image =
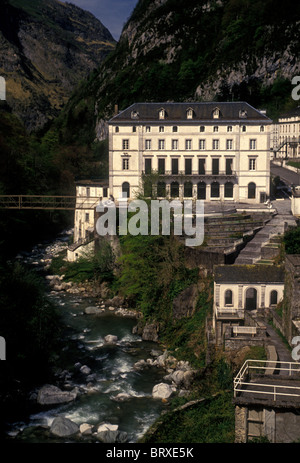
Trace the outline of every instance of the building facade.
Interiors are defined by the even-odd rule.
[[[206,103],[137,103],[114,116],[109,122],[109,189],[114,198],[126,197],[132,199],[139,193],[160,198],[201,199],[208,201],[233,201],[249,203],[264,202],[269,194],[270,166],[270,135],[272,121],[263,113],[244,102]]]
[[[272,138],[272,146],[274,153],[274,158],[296,158],[300,157],[300,106],[292,110],[278,118],[278,122],[273,125]]]

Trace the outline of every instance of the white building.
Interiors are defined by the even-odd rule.
[[[108,186],[106,182],[96,181],[84,181],[76,183],[76,207],[74,217],[74,231],[73,244],[68,248],[67,261],[75,261],[87,252],[94,250],[95,209],[96,207],[102,199],[108,199]]]
[[[247,314],[255,313],[259,310],[263,310],[274,307],[283,299],[284,291],[284,270],[282,267],[273,265],[258,265],[221,265],[214,268],[214,296],[213,319],[213,327],[215,331],[218,342],[222,342],[223,337],[227,327],[229,326],[242,327],[245,331],[245,321]]]
[[[264,202],[269,193],[270,167],[270,134],[272,121],[263,113],[244,102],[200,102],[196,103],[136,103],[113,117],[109,122],[109,189],[115,199],[126,196],[132,198],[143,189],[143,178],[152,172],[149,182],[152,178],[152,191],[157,191],[157,197],[203,199],[209,201],[233,201],[251,203]],[[148,183],[146,197],[152,193]]]
[[[274,152],[274,158],[291,158],[300,157],[300,105],[298,107],[279,117],[277,123],[273,125],[272,138],[272,145]]]

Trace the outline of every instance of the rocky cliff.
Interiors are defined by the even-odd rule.
[[[3,0],[0,6],[0,75],[6,78],[7,101],[14,113],[18,115],[30,131],[40,128],[50,119],[56,117],[69,97],[76,84],[93,70],[99,66],[108,53],[114,49],[115,41],[108,30],[91,14],[69,3],[64,3],[57,0]]]
[[[299,58],[299,41],[300,5],[290,0],[285,1],[283,9],[281,0],[209,0],[140,0],[124,28],[116,48],[104,65],[95,74],[93,83],[89,82],[90,96],[95,100],[96,136],[98,140],[104,137],[103,122],[113,114],[115,103],[121,110],[134,102],[143,101],[223,100],[225,101],[244,100],[257,107],[267,108],[272,118],[295,103],[291,99],[291,78],[300,73]],[[81,98],[77,94],[76,105]],[[84,95],[88,92],[86,87]]]

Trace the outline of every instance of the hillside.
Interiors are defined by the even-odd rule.
[[[7,102],[14,112],[25,124],[26,128],[30,131],[40,128],[48,121],[56,117],[68,99],[74,87],[94,69],[98,67],[103,60],[115,47],[115,41],[108,30],[91,14],[69,3],[66,4],[57,0],[3,0],[0,5],[0,75],[6,78],[7,86]]]
[[[273,119],[282,111],[296,104],[291,98],[291,78],[300,73],[299,58],[299,38],[300,4],[289,0],[284,3],[284,9],[280,0],[210,0],[191,0],[187,2],[183,0],[140,0],[125,26],[115,50],[85,86],[84,82],[73,96],[61,120],[69,138],[72,131],[72,124],[79,125],[78,108],[85,109],[86,124],[94,127],[98,141],[105,138],[104,122],[113,114],[115,103],[120,110],[135,102],[144,101],[222,100],[227,101],[245,100],[256,107],[266,108]]]

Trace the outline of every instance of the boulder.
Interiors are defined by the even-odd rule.
[[[163,399],[167,399],[173,394],[174,390],[175,389],[171,386],[165,383],[159,383],[153,387],[152,393],[152,397],[154,398]]]
[[[37,398],[37,402],[41,405],[51,405],[71,402],[76,399],[77,395],[77,391],[75,389],[71,391],[63,391],[57,387],[53,385],[44,385],[38,392]]]
[[[127,442],[128,438],[128,436],[126,432],[116,431],[106,430],[108,431],[102,431],[98,433],[97,434],[97,439],[103,443],[108,443],[106,444],[115,443],[123,443]]]
[[[74,435],[78,433],[79,431],[79,426],[75,423],[67,418],[59,416],[54,419],[50,428],[50,432],[55,435],[61,437],[66,437]]]
[[[97,434],[98,433],[106,431],[117,431],[118,429],[118,425],[114,425],[109,423],[102,423],[98,426],[97,430]]]
[[[80,372],[83,374],[88,376],[89,374],[90,376],[91,370],[87,365],[84,365],[80,367]]]
[[[113,335],[106,335],[104,339],[106,343],[113,344],[114,344],[118,341],[118,337]]]
[[[84,423],[80,425],[79,429],[81,434],[84,435],[91,435],[92,433],[92,427],[91,425],[87,423]]]
[[[142,333],[142,338],[145,342],[146,341],[158,342],[158,333],[159,329],[157,324],[153,323],[154,324],[149,324],[145,325],[145,326]]]
[[[98,307],[94,306],[90,306],[85,308],[85,314],[97,314],[102,312],[102,309]]]

